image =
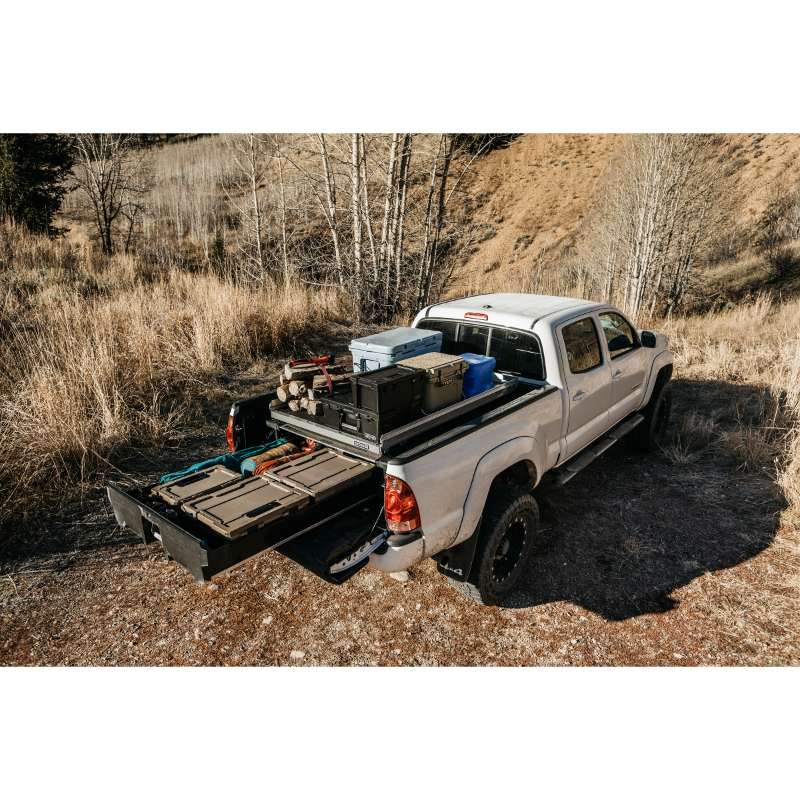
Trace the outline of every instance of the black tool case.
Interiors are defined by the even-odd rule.
[[[356,374],[351,377],[351,398],[342,392],[321,399],[322,414],[314,420],[331,429],[361,437],[377,443],[385,432],[401,427],[419,418],[422,413],[422,396],[424,375],[420,371],[398,366],[389,366],[372,372]]]
[[[404,413],[411,415],[416,419],[420,414],[425,373],[412,368],[394,365],[368,372],[355,374],[350,377],[353,405],[360,409],[373,412],[387,417]]]

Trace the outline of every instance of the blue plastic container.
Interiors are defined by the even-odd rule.
[[[493,383],[493,374],[497,360],[493,357],[471,353],[462,353],[461,357],[469,364],[463,380],[463,398],[467,398],[489,390]]]

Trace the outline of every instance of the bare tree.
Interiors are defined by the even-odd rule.
[[[114,252],[115,225],[120,215],[126,211],[129,223],[127,242],[128,247],[134,224],[141,208],[141,199],[149,189],[150,181],[144,151],[138,147],[137,137],[132,134],[78,134],[73,137],[76,152],[75,173],[77,184],[87,197],[92,207],[96,225],[103,252],[110,255]]]
[[[447,181],[453,153],[453,137],[443,133],[440,138],[435,158],[433,159],[426,205],[426,217],[424,243],[418,276],[417,295],[417,309],[425,306],[428,302],[434,270],[437,260],[439,242],[445,214]],[[442,162],[441,173],[438,172],[438,163],[441,156]],[[434,196],[436,201],[434,206]]]
[[[250,133],[225,137],[232,154],[235,171],[232,183],[226,190],[228,200],[237,212],[242,222],[243,235],[239,240],[239,246],[244,258],[244,269],[250,277],[263,283],[270,275],[267,254],[267,233],[265,203],[262,191],[267,179],[268,168],[272,157],[270,142],[266,137]]]
[[[413,140],[411,134],[406,133],[403,139],[394,214],[393,213],[392,238],[394,245],[393,259],[395,274],[395,311],[396,304],[399,299],[402,274],[404,238],[405,226],[407,187]],[[388,284],[389,269],[387,264],[387,288]]]
[[[370,250],[372,266],[372,284],[377,286],[379,274],[378,258],[372,221],[372,213],[369,190],[369,173],[367,160],[368,146],[368,139],[362,134],[360,139],[362,140],[360,170],[361,174],[361,194],[360,198],[363,224],[366,231]]]
[[[352,169],[351,174],[351,197],[353,244],[353,277],[356,289],[360,289],[363,278],[362,273],[361,253],[362,235],[362,219],[360,197],[361,199],[360,140],[360,135],[354,132],[351,136]]]
[[[688,287],[693,266],[710,240],[715,218],[724,212],[719,193],[720,163],[714,156],[712,137],[700,135],[649,134],[632,136],[624,143],[621,154],[601,189],[602,199],[579,260],[587,270],[587,282],[582,288],[595,291],[605,299],[616,300],[633,315],[661,310],[670,313],[679,306]]]
[[[399,138],[399,134],[393,133],[389,152],[384,197],[384,210],[379,253],[379,267],[385,271],[385,285],[388,286],[389,278],[389,272],[385,269],[388,261],[389,243],[389,233],[390,217],[396,196],[397,163],[396,158]]]
[[[284,166],[283,168],[284,157],[282,152],[278,135],[273,136],[274,148],[274,157],[277,164],[279,188],[280,194],[280,204],[279,206],[280,214],[281,253],[282,257],[283,277],[284,282],[288,284],[291,273],[288,256],[287,216],[286,191],[284,176]]]
[[[339,235],[337,219],[336,196],[336,186],[335,177],[333,172],[324,134],[318,134],[319,146],[323,164],[327,202],[327,206],[322,205],[331,234],[334,250],[336,269],[340,287],[344,287],[344,272],[342,256],[339,241]]]

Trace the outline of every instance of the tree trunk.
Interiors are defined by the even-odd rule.
[[[404,232],[406,209],[407,181],[412,149],[412,134],[405,134],[403,144],[400,165],[398,192],[399,198],[397,218],[397,229],[393,257],[395,273],[395,310],[399,299],[401,286],[402,274]]]
[[[262,236],[262,222],[260,201],[258,195],[258,154],[256,150],[255,136],[251,133],[248,138],[251,198],[253,213],[253,224],[256,249],[256,258],[260,279],[262,283],[266,276],[266,269]]]
[[[330,165],[330,161],[324,135],[319,133],[318,138],[323,164],[328,208],[327,219],[331,234],[338,280],[340,287],[344,289],[344,273],[339,241],[336,211],[336,205],[335,182]]]
[[[274,142],[276,153],[278,169],[280,197],[280,215],[283,270],[283,277],[284,283],[288,285],[290,277],[290,271],[288,259],[287,237],[286,214],[286,204],[285,187],[283,167],[283,160],[277,135],[275,135]]]
[[[439,185],[436,215],[434,227],[434,233],[427,265],[422,297],[419,308],[428,304],[434,268],[436,261],[439,241],[444,219],[446,186],[452,155],[452,138],[448,136],[443,136],[445,148],[442,172]]]
[[[388,286],[389,282],[387,266],[389,261],[387,254],[390,214],[396,192],[395,182],[396,178],[396,157],[399,134],[393,132],[387,168],[387,176],[385,188],[384,209],[379,252],[379,264],[381,269],[386,271],[385,278],[385,295],[388,294]]]
[[[359,134],[355,133],[351,135],[351,168],[352,200],[351,204],[353,245],[353,285],[351,289],[355,306],[356,322],[360,324],[363,307],[364,289],[362,274],[362,259],[361,252],[362,236],[360,206],[360,141]]]
[[[438,163],[445,135],[441,135],[436,154],[432,162],[431,173],[427,196],[425,218],[422,252],[417,276],[416,295],[416,307],[419,308],[423,293],[426,275],[430,242],[431,222],[431,217],[433,206],[433,199],[435,192]]]
[[[378,264],[375,240],[372,225],[371,212],[368,189],[367,152],[366,144],[362,135],[362,149],[360,169],[361,169],[361,183],[363,195],[363,221],[367,231],[367,235],[369,244],[373,269],[373,286],[378,285]]]

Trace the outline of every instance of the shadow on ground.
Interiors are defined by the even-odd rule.
[[[547,543],[543,552],[536,558],[521,590],[510,597],[506,606],[517,609],[566,599],[613,621],[675,608],[674,591],[702,574],[735,566],[763,551],[775,539],[780,513],[786,505],[783,495],[767,471],[745,473],[737,469],[736,453],[719,442],[688,464],[673,463],[665,454],[643,455],[625,445],[617,446],[562,488],[543,489],[539,495]],[[716,381],[675,380],[672,432],[675,436],[676,418],[691,411],[711,414],[721,425],[734,424],[737,416],[765,401],[764,388]]]
[[[739,472],[736,454],[717,443],[688,464],[675,464],[663,454],[644,455],[619,444],[563,488],[538,491],[547,546],[535,559],[521,589],[510,597],[506,607],[523,608],[567,600],[616,622],[646,613],[667,612],[677,605],[671,594],[702,574],[735,566],[763,551],[776,536],[779,515],[786,502],[768,472]],[[99,561],[140,559],[143,553],[136,537],[116,527],[104,490],[95,488],[75,507],[58,509],[47,519],[19,527],[0,547],[0,572],[12,572],[21,567],[63,572],[72,569],[89,569]],[[733,426],[742,415],[764,403],[764,388],[714,381],[676,380],[674,384],[674,418],[692,411],[712,415],[720,426]],[[220,432],[195,439],[198,459],[215,447],[223,448]],[[161,471],[186,463],[186,450],[162,455]],[[150,480],[160,473],[148,465]]]

